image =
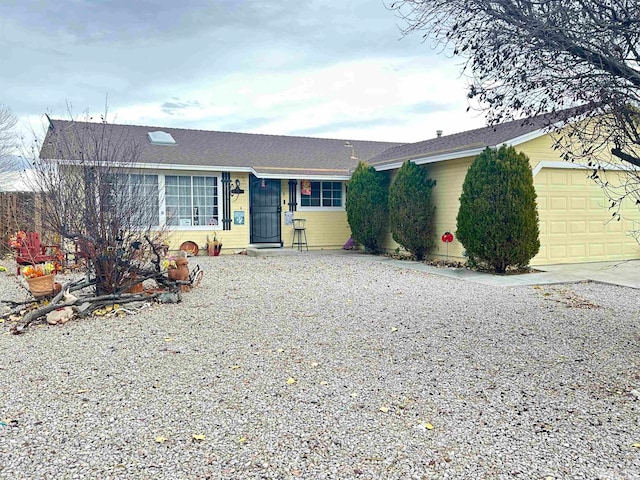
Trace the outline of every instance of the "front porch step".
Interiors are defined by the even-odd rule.
[[[279,256],[287,256],[298,255],[306,252],[302,252],[298,250],[285,247],[271,248],[263,248],[265,247],[258,248],[254,246],[250,246],[246,248],[248,256],[256,257]]]

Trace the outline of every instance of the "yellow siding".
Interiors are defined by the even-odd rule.
[[[547,134],[515,146],[516,151],[525,153],[530,160],[530,162],[532,169],[541,161],[562,161],[562,159],[557,151],[552,149],[553,142],[552,138]]]
[[[351,234],[347,219],[346,212],[344,209],[340,211],[329,210],[327,211],[303,211],[299,210],[294,213],[294,218],[301,218],[306,219],[306,232],[309,249],[330,249],[341,248],[349,238]],[[288,180],[282,180],[281,188],[283,201],[282,228],[282,240],[285,248],[290,248],[293,240],[293,226],[284,224],[285,219],[284,212],[288,210],[288,205],[290,201],[289,194]]]
[[[212,239],[214,232],[223,243],[222,254],[234,253],[245,248],[250,244],[249,191],[249,176],[245,173],[232,174],[232,182],[237,178],[241,181],[240,188],[244,189],[246,193],[232,198],[231,209],[232,219],[234,211],[245,211],[245,225],[236,225],[232,223],[231,230],[172,230],[168,232],[168,236],[171,250],[177,250],[184,241],[192,241],[198,244],[200,248],[200,254],[206,254],[206,238],[208,234]],[[342,211],[295,211],[294,218],[306,218],[307,238],[310,249],[322,249],[341,248],[351,235],[347,221],[346,212]],[[281,221],[281,238],[285,248],[291,248],[293,233],[292,225],[285,225],[285,212],[288,211],[289,197],[288,180],[281,180],[281,204],[282,208]]]
[[[445,258],[447,254],[447,245],[441,241],[441,236],[448,231],[454,234],[454,241],[448,245],[448,255],[450,259],[464,260],[462,253],[464,249],[455,237],[456,221],[459,205],[459,201],[466,172],[473,161],[472,157],[452,160],[421,166],[427,169],[429,176],[437,182],[432,191],[433,202],[436,207],[434,225],[435,235],[435,248],[429,253],[436,258]],[[393,251],[398,245],[393,241],[390,232],[385,238],[384,249]],[[394,170],[392,178],[397,174]]]
[[[608,208],[609,203],[599,186],[587,177],[590,171],[577,168],[544,168],[533,178],[538,197],[537,201],[540,218],[540,235],[541,247],[538,255],[532,259],[532,265],[559,263],[571,263],[640,258],[640,245],[629,232],[639,229],[640,217],[637,206],[632,201],[624,202],[621,211],[623,219],[619,221],[610,221],[612,212]],[[448,230],[455,235],[459,201],[466,172],[475,158],[464,158],[424,165],[430,176],[438,182],[433,191],[433,200],[436,207],[435,227],[436,245],[430,256],[443,259],[447,253],[447,245],[441,242],[441,235]],[[524,152],[530,159],[533,169],[539,162],[562,161],[557,152],[552,149],[552,139],[548,134],[516,146],[516,150]],[[449,259],[464,260],[463,253],[464,247],[455,239],[448,247]],[[384,248],[390,251],[398,247],[388,232],[385,238]],[[395,171],[390,174],[395,177]]]
[[[637,229],[640,222],[637,206],[630,202],[623,204],[621,221],[610,221],[611,213],[607,208],[609,203],[598,185],[586,177],[590,171],[582,169],[560,168],[542,168],[534,179],[540,218],[540,252],[532,261],[532,265],[640,258],[640,248],[629,232]],[[430,255],[436,258],[444,258],[447,253],[447,245],[441,242],[442,233],[449,231],[455,235],[459,200],[466,173],[475,158],[470,157],[429,164],[423,166],[437,183],[433,190],[433,200],[436,207],[435,220],[435,246]],[[169,238],[172,249],[178,249],[181,243],[188,240],[196,242],[204,253],[206,236],[216,233],[223,243],[223,253],[232,253],[249,246],[250,234],[248,173],[232,174],[232,181],[238,178],[245,193],[232,199],[231,211],[245,211],[245,225],[232,225],[230,231],[175,230],[170,232]],[[295,218],[305,218],[309,249],[340,248],[351,235],[345,211],[299,211],[294,214]],[[533,169],[541,161],[560,161],[559,155],[551,148],[552,140],[547,134],[517,146],[516,150],[524,152],[530,159]],[[290,248],[293,235],[292,226],[284,224],[289,202],[288,180],[281,180],[282,225],[281,236],[285,248]],[[463,260],[464,247],[455,239],[448,247],[448,255],[450,259]],[[398,246],[387,231],[383,245],[386,250],[393,252]],[[389,172],[391,179],[395,178],[397,171]]]
[[[294,213],[294,218],[302,218],[306,219],[306,230],[309,249],[330,249],[341,248],[349,238],[351,234],[347,220],[346,211],[311,212],[298,211]],[[282,231],[284,246],[290,248],[292,243],[293,233],[292,226],[283,224]]]

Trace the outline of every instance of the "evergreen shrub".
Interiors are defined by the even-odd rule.
[[[388,181],[386,175],[377,171],[364,162],[360,161],[349,182],[346,198],[346,212],[353,239],[364,246],[365,250],[372,253],[377,253],[381,251],[383,238],[388,229]]]
[[[536,194],[529,160],[525,154],[516,152],[515,148],[504,145],[497,149],[487,148],[476,158],[467,173],[464,181],[457,220],[457,238],[464,245],[470,265],[480,268],[491,268],[497,273],[504,273],[508,267],[514,266],[520,268],[527,266],[532,258],[538,253],[540,245]]]
[[[429,178],[426,169],[410,161],[406,161],[400,169],[389,188],[389,209],[390,227],[393,239],[406,250],[415,256],[418,260],[422,260],[429,249],[434,246],[434,232],[433,221],[435,213],[435,207],[432,202],[432,188],[436,185],[435,181]]]

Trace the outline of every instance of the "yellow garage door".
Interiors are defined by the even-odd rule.
[[[541,247],[539,253],[532,261],[534,265],[590,262],[640,258],[640,245],[629,232],[640,229],[640,217],[638,209],[632,202],[624,205],[620,222],[612,218],[612,211],[607,208],[609,204],[600,187],[587,177],[591,172],[584,169],[542,168],[533,179],[536,188],[540,223],[540,237]]]

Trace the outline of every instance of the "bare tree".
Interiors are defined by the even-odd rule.
[[[3,173],[12,169],[12,164],[10,156],[16,153],[15,151],[17,144],[17,133],[16,131],[17,119],[8,107],[0,104],[0,173]]]
[[[41,216],[46,229],[76,243],[77,255],[88,260],[90,273],[95,276],[97,294],[117,293],[131,286],[137,273],[148,268],[149,253],[164,233],[159,227],[158,207],[159,203],[157,176],[146,174],[136,167],[143,147],[134,138],[127,127],[107,124],[105,113],[97,122],[90,118],[83,120],[50,120],[47,132],[39,151],[39,158],[34,159],[37,187],[43,196]]]
[[[603,186],[612,203],[611,208],[618,209],[623,198],[630,197],[640,204],[640,178],[636,169],[640,166],[640,137],[639,120],[640,98],[640,13],[637,0],[399,0],[389,4],[405,22],[404,35],[421,30],[425,40],[432,40],[442,51],[464,59],[463,71],[469,78],[469,98],[474,106],[486,111],[490,124],[547,113],[548,127],[566,126],[555,137],[555,146],[566,160],[583,163],[593,169],[592,178]]]

